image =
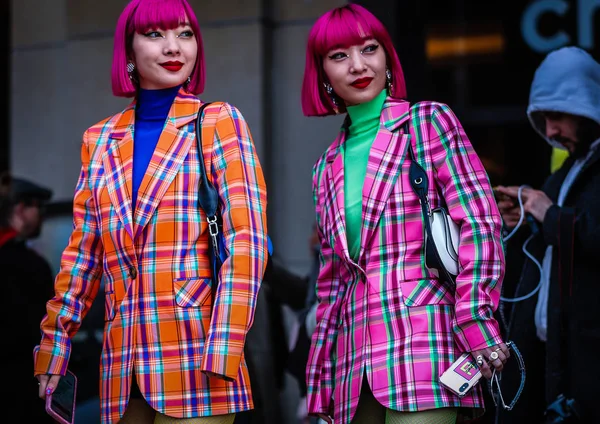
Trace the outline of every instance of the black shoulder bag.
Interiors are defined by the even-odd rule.
[[[221,266],[226,258],[224,237],[222,229],[222,218],[219,211],[219,195],[217,190],[208,179],[203,156],[202,139],[202,130],[201,132],[204,109],[212,103],[204,103],[199,109],[195,128],[200,170],[200,178],[198,192],[198,203],[200,208],[205,212],[209,226],[209,255],[211,264],[212,280],[211,288],[212,304],[214,305],[215,298],[217,290],[219,284],[218,277]],[[267,265],[267,270],[271,261],[271,242],[269,238],[269,255]]]

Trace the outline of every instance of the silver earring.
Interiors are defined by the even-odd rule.
[[[133,80],[133,75],[135,68],[135,66],[133,62],[128,62],[127,65],[127,71],[129,75],[130,80]]]
[[[185,84],[188,85],[190,84],[191,80],[191,76],[188,76],[188,77]]]
[[[326,82],[328,83],[323,83],[323,85],[328,95],[329,95],[334,106],[335,107],[337,107],[338,106],[336,97],[333,91],[333,89],[330,83]]]
[[[386,78],[388,91],[390,96],[394,95],[393,94],[393,91],[392,74],[388,67],[387,69],[386,67]]]

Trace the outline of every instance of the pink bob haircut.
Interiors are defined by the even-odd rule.
[[[165,30],[177,28],[181,24],[188,22],[197,40],[198,49],[196,61],[190,82],[186,87],[187,91],[196,95],[203,92],[205,84],[205,74],[203,44],[197,19],[191,7],[186,0],[132,0],[125,8],[118,19],[114,39],[114,45],[111,78],[113,95],[121,97],[135,97],[137,90],[136,85],[130,80],[127,68],[128,58],[132,56],[132,41],[135,32],[142,34],[151,29],[161,29]]]
[[[362,6],[355,4],[350,4],[332,10],[321,16],[314,24],[309,34],[307,46],[305,70],[301,96],[302,109],[305,116],[325,116],[335,114],[334,106],[330,97],[326,92],[323,83],[327,80],[323,68],[323,57],[331,50],[338,47],[345,47],[363,43],[367,39],[372,38],[377,40],[383,47],[386,53],[387,65],[392,74],[393,93],[391,93],[392,98],[402,99],[406,98],[406,88],[404,76],[399,59],[388,32],[382,23],[370,12]],[[345,112],[345,105],[341,104],[337,107],[340,113]]]

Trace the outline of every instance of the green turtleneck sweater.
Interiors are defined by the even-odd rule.
[[[351,121],[342,150],[344,165],[344,186],[346,230],[349,253],[352,259],[357,260],[360,250],[362,222],[362,190],[366,176],[367,166],[370,150],[379,128],[381,111],[386,98],[386,90],[383,91],[369,102],[347,107],[347,111]]]

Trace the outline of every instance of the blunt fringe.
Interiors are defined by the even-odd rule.
[[[143,33],[150,29],[158,28],[167,30],[176,28],[187,20],[197,40],[198,50],[196,62],[192,73],[190,82],[186,87],[187,91],[196,95],[203,92],[205,84],[205,73],[203,43],[197,18],[188,2],[184,0],[131,0],[119,17],[115,31],[112,68],[111,73],[112,91],[115,96],[124,97],[135,97],[138,88],[130,79],[126,68],[128,60],[132,52],[132,42],[134,33]]]
[[[301,95],[302,109],[305,116],[325,116],[335,114],[334,106],[323,85],[325,78],[323,67],[323,58],[331,49],[341,46],[345,47],[362,43],[365,39],[372,38],[377,40],[383,47],[386,53],[387,65],[392,74],[393,93],[390,93],[391,97],[399,99],[406,99],[406,86],[402,68],[390,36],[383,24],[370,12],[362,6],[355,4],[351,4],[333,9],[321,16],[314,24],[309,34],[307,45],[305,69]],[[344,105],[338,105],[339,112],[345,112]]]

